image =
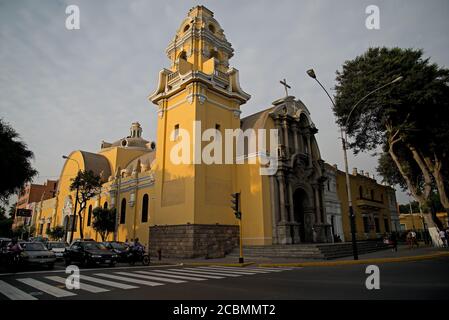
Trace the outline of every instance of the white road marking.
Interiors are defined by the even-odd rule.
[[[167,270],[162,270],[164,271],[157,270],[157,272],[166,273],[170,273],[182,275],[197,277],[203,278],[216,279],[221,279],[225,278],[223,276],[213,275],[200,274],[192,272],[186,271],[181,271],[184,269],[171,269]]]
[[[4,281],[0,280],[0,293],[12,300],[38,300],[35,297],[11,285]]]
[[[237,267],[226,267],[216,266],[212,266],[209,268],[221,269],[231,271],[240,271],[256,273],[269,273],[274,271],[268,270],[263,270],[255,268],[251,268],[243,267],[245,268]]]
[[[171,283],[184,283],[187,281],[171,279],[159,277],[152,276],[140,274],[133,273],[127,272],[116,272],[116,274],[128,276],[141,278],[143,279],[159,281],[163,281]]]
[[[102,288],[94,286],[87,284],[81,282],[81,278],[80,280],[80,290],[89,291],[87,292],[97,293],[111,291],[108,289]],[[47,276],[46,278],[56,282],[64,284],[66,283],[66,279],[62,277],[56,276]]]
[[[58,298],[63,297],[75,296],[76,294],[72,292],[65,290],[59,288],[40,281],[30,278],[22,278],[16,280],[19,281],[32,287],[46,293]]]
[[[147,281],[136,279],[125,277],[117,276],[109,274],[101,273],[99,273],[94,275],[99,276],[117,280],[119,280],[132,283],[145,285],[150,286],[159,286],[164,285],[163,283],[159,283],[155,282]]]
[[[229,277],[237,277],[241,276],[241,275],[229,273],[215,271],[197,270],[197,268],[185,268],[181,270],[185,270],[188,272],[202,274],[200,273],[206,274],[222,276]]]
[[[205,267],[197,267],[199,268],[194,268],[196,269],[208,271],[213,271],[229,273],[233,274],[248,275],[253,275],[257,273],[253,272],[244,271],[234,270],[227,270],[215,268]]]
[[[84,275],[80,275],[81,281],[82,281],[86,280],[92,282],[101,284],[122,289],[135,289],[139,287],[135,286],[134,286],[126,284],[115,282],[103,279],[92,277]]]
[[[137,273],[160,276],[162,275],[167,276],[173,278],[188,280],[197,281],[203,281],[208,280],[203,277],[203,278],[194,277],[186,276],[181,276],[182,273],[166,271],[164,271],[156,270],[159,272],[137,271],[135,272]],[[221,278],[223,277],[219,277],[217,278]]]

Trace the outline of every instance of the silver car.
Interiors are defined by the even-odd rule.
[[[54,266],[56,259],[55,253],[47,249],[43,243],[39,242],[21,242],[20,245],[23,250],[20,254],[20,258],[23,263],[28,266],[35,265],[42,265],[46,266],[51,270]]]
[[[64,254],[68,246],[66,243],[59,241],[49,241],[47,244],[47,248],[55,254],[57,260],[61,260],[64,259]]]

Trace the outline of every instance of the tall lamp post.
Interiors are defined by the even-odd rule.
[[[75,206],[74,211],[72,215],[72,218],[70,228],[71,232],[70,236],[69,243],[72,243],[75,226],[76,213],[78,204],[79,188],[79,186],[77,186],[76,193]],[[63,155],[62,158],[67,160],[71,160],[76,162],[78,166],[78,172],[81,171],[80,168],[78,161],[69,157],[65,155]]]
[[[356,239],[355,216],[353,208],[351,191],[349,173],[346,142],[347,140],[346,131],[349,119],[353,112],[360,104],[363,101],[371,95],[388,86],[402,80],[402,76],[399,76],[390,82],[381,86],[378,88],[370,92],[363,97],[352,107],[348,116],[345,123],[344,127],[340,126],[340,133],[344,158],[345,169],[346,185],[347,192],[348,198],[349,212],[351,235],[351,239],[352,243],[353,253],[354,260],[358,260],[358,252]],[[313,69],[308,69],[307,73],[311,78],[317,81],[317,82],[326,93],[335,109],[337,108],[333,99],[325,88],[317,78],[315,73]]]

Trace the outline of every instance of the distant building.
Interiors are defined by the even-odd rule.
[[[16,213],[18,209],[30,209],[33,213],[35,204],[45,200],[55,197],[58,183],[58,180],[48,180],[43,184],[35,184],[29,183],[25,185],[19,193],[17,202],[16,207]],[[22,225],[28,225],[31,223],[32,217],[26,217],[14,215],[14,219],[13,228],[16,228]]]
[[[341,209],[341,205],[340,201],[338,197],[337,186],[337,174],[338,170],[336,165],[332,166],[326,163],[324,165],[324,176],[328,179],[325,181],[324,192],[324,198],[326,217],[327,222],[331,227],[331,231],[334,242],[338,236],[341,240],[341,241],[345,241],[345,238],[343,228]]]
[[[368,172],[358,171],[354,168],[350,178],[352,201],[356,221],[356,236],[357,240],[365,240],[379,238],[385,233],[389,233],[395,230],[394,222],[397,215],[397,209],[393,210],[390,202],[396,202],[394,191],[392,187],[379,184]],[[351,236],[350,230],[348,196],[347,195],[345,173],[338,170],[337,179],[338,197],[341,203],[344,233],[346,241],[350,240]]]
[[[414,213],[410,214],[399,214],[400,224],[400,231],[414,230],[419,231],[423,231],[428,228],[424,220],[423,214],[419,213]],[[442,213],[437,213],[437,217],[441,222],[444,228],[449,228],[448,214],[445,212],[440,212]]]

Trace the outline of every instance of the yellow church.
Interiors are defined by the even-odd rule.
[[[92,227],[92,210],[97,207],[116,208],[116,230],[108,239],[122,241],[138,238],[153,254],[160,248],[164,256],[173,257],[223,256],[238,246],[239,236],[238,222],[231,208],[231,194],[237,192],[241,194],[242,236],[244,245],[261,245],[333,242],[336,236],[349,239],[349,231],[337,199],[337,170],[323,162],[315,137],[317,131],[308,109],[299,99],[289,96],[274,101],[269,108],[245,118],[240,118],[241,108],[251,97],[240,87],[238,70],[228,64],[235,52],[212,12],[203,6],[196,6],[189,11],[166,50],[170,63],[169,67],[160,71],[155,91],[147,97],[155,106],[153,113],[157,112],[157,142],[144,140],[139,122],[132,123],[129,134],[113,143],[102,142],[99,152],[74,151],[69,154],[60,174],[57,196],[36,204],[35,226],[45,235],[45,227],[65,226],[66,237],[70,238],[69,222],[73,213],[75,193],[70,191],[71,180],[79,170],[90,170],[101,177],[103,183],[100,193],[88,202],[82,221],[85,238],[101,239]],[[197,137],[210,127],[224,134],[227,129],[252,129],[259,135],[260,129],[277,130],[280,143],[275,152],[278,160],[277,171],[271,175],[260,175],[260,169],[267,165],[260,160],[268,155],[270,149],[253,152],[246,147],[242,163],[206,163],[202,162],[174,163],[172,157],[173,150],[182,139],[181,132],[188,132],[190,137],[189,152],[191,160],[197,156],[197,149],[203,150],[208,143]],[[357,236],[361,241],[384,231],[392,220],[386,204],[382,219],[386,219],[385,226],[370,235],[366,232]],[[79,225],[72,238],[79,238]],[[334,191],[335,199],[328,195]]]

